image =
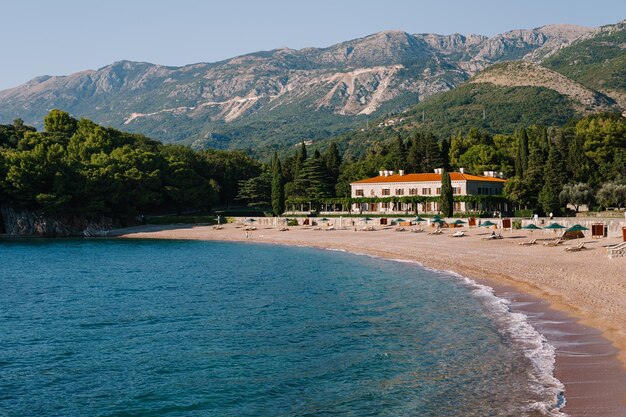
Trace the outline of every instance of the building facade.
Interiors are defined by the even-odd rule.
[[[393,171],[380,171],[379,176],[358,181],[351,183],[351,198],[376,198],[420,196],[437,197],[441,192],[441,185],[442,169],[436,169],[434,173],[424,173],[406,174],[401,169],[397,174]],[[462,169],[458,172],[450,172],[451,183],[454,195],[501,196],[506,182],[502,177],[501,173],[491,171],[485,172],[483,176],[474,175],[466,173]],[[412,203],[392,202],[369,202],[367,203],[354,203],[352,209],[356,211],[374,212],[381,213],[416,211]],[[439,212],[439,201],[418,203],[417,212],[434,213]],[[465,212],[478,209],[465,202],[455,201],[454,206],[454,212]],[[480,209],[504,211],[503,203],[497,203]]]

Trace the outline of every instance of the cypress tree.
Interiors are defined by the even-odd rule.
[[[408,148],[406,161],[407,163],[406,169],[410,172],[419,172],[421,168],[421,164],[423,157],[421,153],[420,142],[421,134],[416,132],[411,139],[410,145]]]
[[[442,214],[446,217],[451,217],[453,214],[453,193],[450,176],[448,172],[444,170],[442,174],[442,182],[440,200],[440,207]]]
[[[299,155],[299,159],[302,165],[307,159],[307,150],[304,141],[301,142],[301,147]]]
[[[522,127],[518,133],[518,146],[516,158],[515,163],[515,175],[523,179],[526,171],[528,167],[528,157],[529,153],[528,144],[528,136],[526,130]]]
[[[544,213],[559,213],[560,209],[560,201],[559,196],[562,186],[561,178],[563,169],[560,155],[556,146],[552,146],[550,149],[548,158],[544,170],[544,184],[539,195],[539,202]]]
[[[275,152],[274,161],[272,175],[271,192],[271,196],[272,208],[275,216],[280,216],[285,210],[284,179],[283,181],[281,161]]]
[[[324,155],[324,160],[327,170],[332,178],[335,183],[339,176],[342,159],[340,155],[336,143],[332,142]]]

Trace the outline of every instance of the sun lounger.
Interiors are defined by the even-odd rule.
[[[410,229],[410,232],[415,233],[419,233],[424,232],[424,229],[422,228],[414,228]]]
[[[523,242],[517,243],[522,246],[526,246],[535,245],[537,239],[533,239],[533,240],[527,242]]]
[[[334,225],[330,225],[332,226],[328,226],[327,228],[325,228],[326,231],[330,231],[335,230]]]
[[[427,233],[430,235],[442,235],[444,234],[443,230],[439,229],[437,229],[432,232]]]
[[[579,245],[572,247],[565,247],[565,251],[572,252],[580,251],[588,249],[588,248],[584,246],[585,242],[581,242]]]
[[[451,237],[462,237],[466,236],[464,231],[458,231],[453,234],[449,236]]]
[[[290,229],[286,227],[282,227],[277,230],[282,231],[287,231]]]
[[[404,227],[399,227],[394,230],[397,232],[402,232],[406,230]]]
[[[543,245],[547,247],[557,246],[563,243],[564,241],[563,239],[559,238],[556,239],[556,240],[548,242],[545,242]]]
[[[492,240],[503,239],[503,236],[500,234],[494,234],[487,237],[483,237],[482,240]]]
[[[213,228],[215,230],[220,230],[224,228],[220,225],[214,225]]]

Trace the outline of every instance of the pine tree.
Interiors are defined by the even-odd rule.
[[[443,171],[441,180],[442,182],[440,200],[440,209],[444,217],[451,217],[453,214],[453,204],[454,202],[453,197],[453,193],[450,176],[447,171]]]
[[[284,178],[283,180],[281,163],[276,153],[275,152],[272,172],[271,195],[272,208],[275,216],[280,216],[285,210]]]
[[[423,138],[421,145],[422,152],[423,156],[422,161],[420,172],[432,172],[436,168],[441,168],[443,165],[443,160],[437,139],[432,133],[426,133]]]

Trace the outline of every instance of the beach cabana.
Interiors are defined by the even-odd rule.
[[[566,239],[575,239],[584,238],[584,234],[582,232],[589,229],[579,224],[575,224],[575,225],[567,229],[563,237]]]

